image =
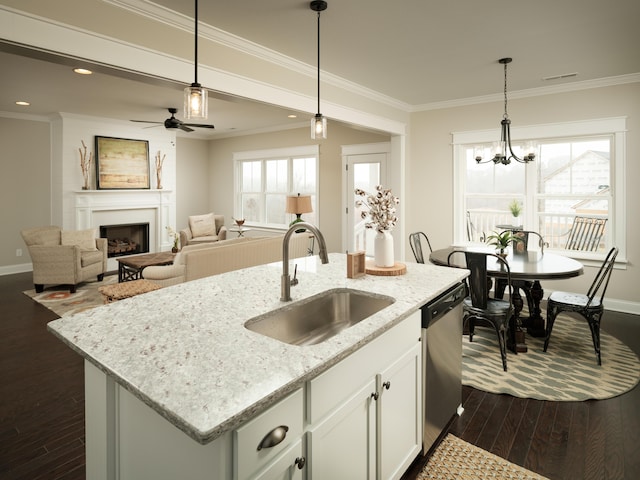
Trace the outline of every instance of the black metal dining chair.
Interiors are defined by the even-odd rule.
[[[497,335],[504,372],[507,371],[507,336],[509,328],[509,324],[514,312],[512,300],[512,286],[510,269],[508,264],[504,258],[492,253],[476,252],[453,250],[448,257],[448,265],[453,266],[451,259],[455,254],[465,254],[466,268],[471,272],[468,278],[469,294],[463,302],[463,328],[469,332],[469,341],[472,342],[476,323],[480,324],[487,323],[495,329]],[[487,262],[494,260],[501,264],[501,269],[506,275],[506,285],[509,290],[509,300],[504,300],[490,297],[490,290],[491,282],[487,272]]]
[[[411,248],[417,263],[425,264],[422,245],[422,238],[425,241],[429,249],[429,254],[433,251],[429,240],[426,234],[420,231],[409,234],[409,240]]]
[[[557,291],[552,293],[549,297],[547,305],[547,315],[546,336],[544,344],[544,351],[547,351],[554,323],[558,314],[562,312],[575,312],[584,318],[588,323],[590,329],[595,352],[597,356],[598,365],[601,365],[600,330],[601,319],[604,311],[603,301],[619,248],[613,247],[607,255],[586,295],[582,294]]]

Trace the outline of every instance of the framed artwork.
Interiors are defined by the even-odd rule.
[[[150,189],[149,141],[143,140],[136,140],[97,136],[95,137],[96,183],[97,189]]]

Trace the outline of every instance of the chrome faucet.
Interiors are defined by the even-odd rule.
[[[290,288],[293,283],[289,275],[289,242],[292,235],[295,231],[302,229],[310,230],[318,240],[319,254],[322,263],[325,264],[329,262],[328,257],[325,240],[319,229],[311,224],[304,222],[298,222],[291,226],[284,236],[283,241],[283,271],[281,279],[281,301],[291,301]],[[297,284],[297,278],[295,284]]]

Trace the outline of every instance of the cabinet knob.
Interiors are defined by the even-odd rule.
[[[379,393],[378,392],[375,392],[371,393],[371,398],[372,398],[377,401],[379,397]]]
[[[298,469],[302,470],[304,467],[306,463],[306,461],[305,457],[297,457],[295,460],[295,465],[297,465]]]
[[[383,387],[387,390],[391,389],[390,388],[390,381],[387,381],[383,383]]]
[[[258,445],[257,450],[259,451],[265,448],[270,448],[276,446],[284,440],[289,429],[289,426],[281,425],[268,432]]]

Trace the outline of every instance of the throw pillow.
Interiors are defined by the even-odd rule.
[[[189,226],[191,230],[193,237],[212,236],[216,236],[214,213],[211,213],[202,215],[189,216]]]
[[[91,251],[97,251],[95,229],[86,229],[88,230],[69,231],[61,230],[61,245],[78,245],[82,250]]]

